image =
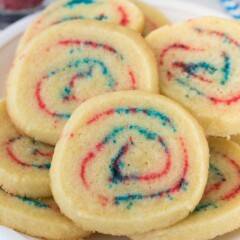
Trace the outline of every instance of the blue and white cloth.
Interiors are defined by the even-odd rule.
[[[240,20],[240,0],[220,0],[220,1],[223,5],[227,13],[233,17],[233,18],[238,19]]]

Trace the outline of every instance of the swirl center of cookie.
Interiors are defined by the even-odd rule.
[[[60,48],[64,51],[67,51],[70,59],[62,68],[57,67],[54,69],[43,75],[37,83],[35,89],[35,98],[40,109],[48,115],[58,119],[66,119],[70,118],[72,111],[81,103],[91,97],[105,92],[128,89],[137,89],[137,83],[135,75],[129,66],[125,62],[123,55],[110,45],[84,40],[73,40],[67,39],[58,42],[57,45],[52,48],[48,48],[46,51],[50,53]],[[121,85],[118,81],[123,74],[128,77]],[[119,66],[112,68],[111,63],[115,63]],[[49,96],[49,90],[50,86],[53,90],[51,92],[51,96]],[[97,56],[105,55],[106,59]]]
[[[219,152],[214,152],[211,156],[212,159],[217,159],[217,161],[210,163],[209,174],[208,182],[201,202],[195,210],[195,212],[199,212],[211,208],[219,208],[219,202],[224,201],[229,201],[233,199],[239,195],[240,191],[240,165],[231,157],[226,155]]]
[[[190,45],[185,43],[185,41],[180,42],[176,42],[168,46],[161,51],[159,57],[159,64],[165,76],[166,83],[170,83],[173,81],[186,90],[185,98],[189,98],[198,96],[206,99],[214,104],[224,104],[228,105],[236,103],[240,100],[240,88],[234,83],[234,79],[237,75],[235,67],[236,58],[232,52],[239,52],[240,48],[240,43],[228,34],[223,32],[195,27],[192,28],[193,34],[202,39],[202,43],[204,43],[206,38],[212,38],[215,44],[211,44],[208,39],[208,43],[204,44],[200,47],[194,43]],[[186,56],[183,61],[182,55]]]
[[[36,141],[30,139],[30,138],[20,136],[18,137],[12,138],[7,141],[5,147],[6,145],[6,152],[9,158],[15,163],[24,167],[33,167],[39,169],[50,169],[52,157],[53,155],[53,147],[46,145]]]
[[[179,172],[168,184],[166,180],[176,166],[172,156],[172,146],[158,133],[138,124],[122,125],[115,127],[99,142],[81,159],[80,178],[86,190],[92,192],[96,195],[96,191],[90,170],[97,164],[97,159],[106,152],[111,150],[111,155],[109,159],[107,175],[104,177],[107,184],[109,195],[104,195],[99,192],[97,196],[103,206],[111,204],[117,205],[124,204],[129,208],[133,206],[134,202],[146,199],[166,198],[170,201],[174,200],[174,195],[181,191],[187,191],[188,187],[187,175],[189,170],[189,165],[188,152],[183,139],[179,134],[171,119],[161,112],[146,108],[122,107],[113,109],[108,109],[98,113],[89,119],[86,123],[90,128],[113,116],[123,117],[127,115],[137,116],[158,122],[159,126],[164,132],[168,131],[173,137],[178,145],[180,150],[178,157],[182,163],[177,166]],[[149,191],[148,186],[154,185],[158,182],[163,185],[156,190]],[[146,144],[155,148],[153,152],[146,150]],[[131,192],[128,186],[136,186],[140,186]],[[118,189],[125,189],[120,195]],[[153,154],[156,150],[159,154]],[[141,188],[145,190],[140,191]]]

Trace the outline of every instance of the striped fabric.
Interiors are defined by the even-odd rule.
[[[220,1],[223,5],[225,8],[226,12],[232,16],[232,17],[236,19],[240,19],[240,1],[238,0],[220,0]]]

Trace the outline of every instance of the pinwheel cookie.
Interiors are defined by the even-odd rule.
[[[130,28],[138,32],[142,32],[144,28],[145,24],[145,19],[143,14],[134,4],[129,1],[125,0],[62,0],[58,0],[43,11],[31,24],[28,28],[21,40],[18,49],[19,53],[26,45],[29,41],[42,31],[47,28],[53,25],[69,21],[80,19],[88,19],[114,23],[122,26]]]
[[[202,129],[193,117],[175,103],[168,99],[159,95],[135,91],[125,91],[127,92],[109,93],[89,100],[76,110],[64,129],[62,137],[58,144],[54,155],[52,168],[50,172],[51,182],[54,197],[63,212],[74,221],[85,229],[115,235],[124,235],[147,231],[161,227],[166,227],[184,218],[193,210],[200,200],[207,180],[208,160],[208,146]]]
[[[163,26],[170,24],[170,22],[159,10],[154,7],[150,5],[145,3],[138,0],[131,0],[143,13],[145,15],[146,23],[143,33],[144,36],[148,35],[151,32]]]
[[[79,240],[84,237],[90,234],[88,232],[84,232],[81,228],[76,226],[73,222],[66,218],[60,211],[53,199],[48,198],[40,200],[25,197],[21,197],[11,194],[7,193],[0,188],[0,224],[32,236],[49,239],[64,240]]]
[[[215,237],[234,230],[240,227],[240,148],[236,143],[222,139],[213,139],[215,138],[209,140],[210,150],[210,163],[208,183],[207,184],[204,195],[200,203],[192,214],[185,220],[169,228],[162,230],[158,230],[145,234],[133,236],[132,239],[141,240],[177,240],[181,239],[188,240],[205,240],[212,239]]]
[[[7,90],[8,110],[13,121],[18,128],[35,139],[54,145],[58,140],[64,125],[70,117],[72,112],[76,107],[87,99],[94,96],[105,92],[121,90],[138,89],[154,92],[158,92],[158,80],[157,65],[151,50],[140,36],[136,33],[124,28],[110,24],[84,20],[76,20],[55,26],[47,30],[37,38],[33,40],[21,57],[17,58],[10,73]]]
[[[54,149],[53,147],[36,141],[28,137],[21,135],[16,129],[9,118],[6,109],[5,101],[0,101],[0,177],[0,185],[7,191],[21,196],[42,197],[51,196],[49,173],[50,166]]]
[[[234,21],[224,19],[209,17],[192,20],[174,25],[165,27],[150,34],[146,39],[154,51],[158,62],[162,93],[177,101],[190,110],[203,126],[207,135],[224,136],[240,133],[240,114],[239,110],[240,104],[240,68],[238,67],[240,63],[240,25]]]

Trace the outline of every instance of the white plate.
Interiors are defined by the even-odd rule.
[[[5,30],[0,33],[0,97],[3,97],[4,82],[5,82],[14,54],[15,49],[20,36],[35,16],[34,15],[25,18],[12,25]],[[193,18],[204,16],[212,16],[227,17],[225,14],[218,12],[212,10],[199,5],[193,4],[188,3],[176,0],[161,1],[155,0],[144,0],[147,2],[155,6],[161,10],[172,22],[176,22],[188,19]],[[22,235],[18,237],[13,231],[5,228],[0,227],[0,240],[22,240],[27,239],[31,240],[36,239]],[[95,235],[91,237],[90,236],[89,240],[125,240],[128,238],[118,237],[114,237],[99,235]],[[240,230],[233,233],[214,239],[217,240],[240,240]]]

